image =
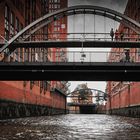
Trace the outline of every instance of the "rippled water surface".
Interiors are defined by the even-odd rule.
[[[140,119],[136,118],[132,118],[116,116],[102,115],[95,115],[69,114],[67,115],[52,116],[40,117],[36,117],[17,119],[8,120],[0,121],[0,140],[140,140]]]

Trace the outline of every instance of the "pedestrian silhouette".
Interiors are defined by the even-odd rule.
[[[124,35],[123,31],[122,30],[120,33],[120,39],[122,42]]]
[[[119,33],[117,29],[116,28],[115,35],[115,39],[117,42],[119,35]]]
[[[128,50],[126,50],[125,55],[126,62],[130,62],[130,51]]]
[[[113,29],[112,27],[110,33],[111,39],[113,42],[114,33]]]

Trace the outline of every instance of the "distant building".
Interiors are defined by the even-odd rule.
[[[52,23],[48,25],[48,40],[58,40],[56,41],[62,40],[66,40],[67,38],[67,16],[62,18],[58,20],[57,20]],[[49,53],[49,55],[50,61],[57,62],[66,62],[67,60],[67,48],[53,48],[53,45],[51,49],[50,47],[48,51]],[[54,12],[63,8],[66,8],[68,4],[68,1],[66,0],[48,0],[49,4],[48,3],[49,7],[49,13]],[[63,92],[66,92],[68,89],[69,83],[66,81],[52,81],[51,83],[52,87],[57,88]]]
[[[140,106],[139,108],[140,102],[140,82],[121,82],[109,81],[108,80],[106,89],[110,97],[110,99],[108,99],[107,106],[107,110],[111,112],[110,113],[122,115],[133,116],[140,116]],[[125,53],[128,49],[130,52],[130,62],[136,62],[140,61],[140,49],[138,48],[113,48],[112,47],[111,52],[116,52],[114,56],[114,54],[110,54],[109,59],[110,62],[114,61],[117,62],[127,63]],[[138,0],[128,0],[128,1],[124,14],[140,23],[140,1]],[[139,37],[136,33],[127,27],[121,24],[120,25],[118,31],[119,33],[122,32],[124,33],[124,39],[127,39],[133,41],[138,41]]]

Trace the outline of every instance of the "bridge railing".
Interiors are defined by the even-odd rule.
[[[62,33],[56,32],[56,33],[40,34],[36,34],[31,36],[30,39],[31,40],[42,40],[44,35],[46,36],[44,40],[49,40],[53,41],[57,40],[57,41],[61,40],[59,41],[66,40],[70,41],[72,40],[77,41],[81,40],[79,41],[87,41],[85,40],[89,41],[128,41],[126,42],[131,41],[139,41],[140,39],[140,35],[138,34],[130,34],[124,33],[124,35],[122,39],[121,40],[120,34],[116,35],[118,36],[116,40],[115,34],[113,37],[113,40],[112,39],[110,35],[110,33]],[[19,38],[19,42],[21,40],[26,40],[25,38],[29,35],[25,35],[25,36],[24,35],[22,39]]]
[[[54,33],[45,33],[47,34],[41,33],[37,33],[32,35],[28,38],[26,38],[30,35],[28,34],[24,34],[24,36],[19,37],[16,41],[16,42],[25,41],[45,41],[47,40],[54,41],[58,40],[57,41],[67,40],[71,41],[72,40],[77,41],[81,40],[82,41],[87,41],[85,40],[90,41],[128,41],[126,42],[133,41],[140,41],[140,34],[130,33],[132,34],[128,33],[130,34],[126,33],[124,33],[124,35],[121,40],[120,33],[118,33],[117,38],[115,34],[114,33],[113,40],[112,39],[110,35],[110,33],[62,33],[58,32]],[[1,34],[0,37],[0,43],[5,43],[15,35],[9,35],[9,37],[10,38],[6,39],[3,37],[6,36]]]
[[[129,54],[127,54],[124,52],[118,52],[100,51],[68,51],[64,52],[64,51],[57,52],[55,51],[43,52],[40,50],[41,51],[31,52],[22,52],[16,51],[16,53],[12,53],[9,58],[4,61],[7,62],[15,61],[20,62],[57,62],[61,63],[61,62],[65,63],[70,62],[140,62],[140,52],[129,52]]]

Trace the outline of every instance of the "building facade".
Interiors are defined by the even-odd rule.
[[[107,81],[107,85],[106,89],[109,95],[109,97],[107,103],[107,109],[109,113],[121,115],[137,117],[140,117],[140,82],[130,82],[132,81],[126,82],[121,82],[109,81],[108,83]],[[112,54],[110,54],[109,59],[110,63],[112,61],[123,62],[121,63],[136,62],[140,62],[140,49],[138,48],[113,48],[112,47],[111,52],[115,52],[116,55]],[[128,1],[124,14],[140,23],[140,1],[138,0],[128,0]],[[125,39],[133,41],[138,41],[139,37],[139,35],[135,33],[135,32],[121,24],[119,25],[118,31],[119,33],[123,32],[124,34],[123,40],[124,39]],[[129,52],[129,59],[128,61],[126,55],[128,51]]]
[[[58,90],[54,86],[53,82],[45,81],[0,81],[0,118],[8,118],[25,116],[42,115],[47,115],[65,113],[66,105],[66,99],[65,94]],[[54,9],[56,10],[67,6],[67,1],[59,0],[58,1],[54,0],[49,1],[47,0],[4,0],[0,2],[0,17],[1,15],[0,24],[0,41],[5,42],[11,38],[21,30],[35,20],[40,17],[49,12],[53,12]],[[44,55],[41,55],[41,53],[37,54],[38,50],[43,52],[43,54],[48,54],[45,57],[45,61],[53,59],[53,61],[57,58],[53,57],[48,57],[49,50],[47,49],[29,48],[25,49],[21,48],[16,50],[8,57],[4,60],[12,61],[16,61],[20,62],[29,61],[36,62],[36,53],[37,55],[37,61],[41,61],[44,60]],[[53,31],[54,27],[54,23],[50,24],[51,25],[46,26],[35,33],[36,34],[27,40],[40,40],[49,39],[48,33]],[[61,28],[60,31],[65,30],[62,32],[67,32],[67,18],[61,21],[57,21],[57,27],[58,29],[62,21],[65,25],[65,28]],[[64,82],[58,82],[59,89],[63,88],[63,84],[64,85],[68,84]],[[67,91],[67,87],[65,85],[65,92]],[[56,49],[53,51],[57,51]],[[55,8],[59,7],[56,9]],[[53,86],[53,91],[52,89]]]
[[[56,20],[52,23],[48,25],[48,40],[55,40],[53,41],[58,40],[56,41],[62,40],[66,40],[67,38],[67,17],[64,17],[58,20]],[[53,45],[51,49],[50,47],[48,51],[49,53],[49,55],[50,61],[57,62],[66,62],[67,60],[67,48],[53,48]],[[67,0],[49,0],[49,13],[54,12],[63,8],[66,8],[68,4]],[[62,91],[62,92],[66,92],[68,89],[69,84],[68,81],[51,81],[51,83],[52,87],[56,88]]]

